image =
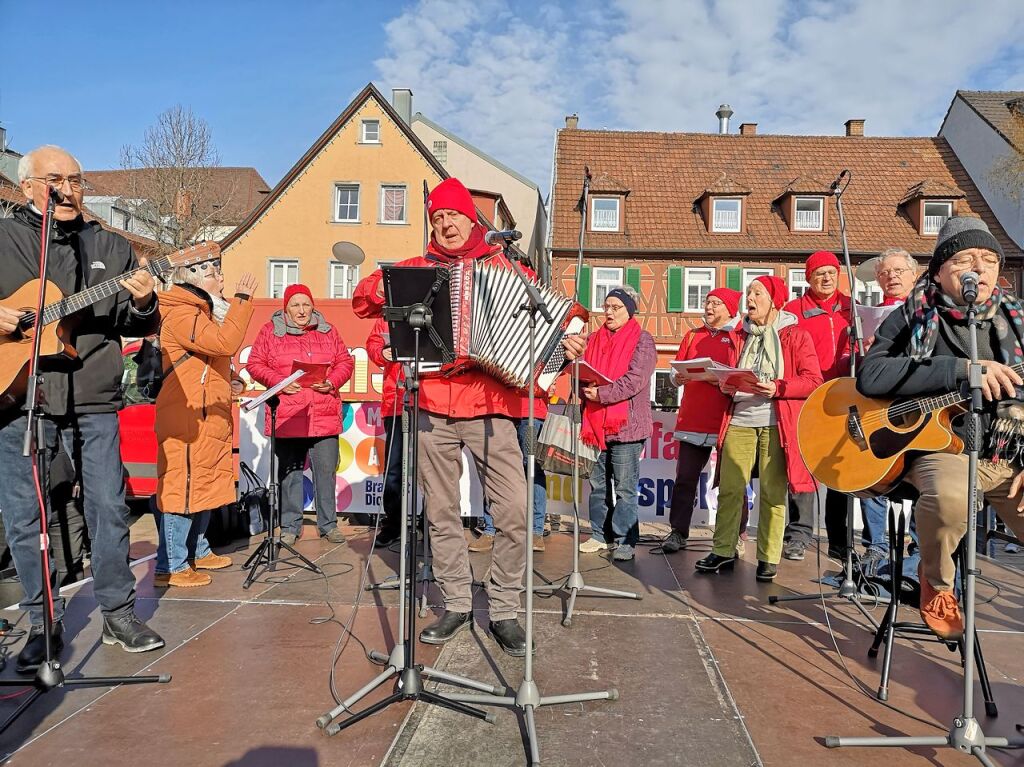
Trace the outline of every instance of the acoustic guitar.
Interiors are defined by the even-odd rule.
[[[805,402],[798,421],[798,445],[805,463],[814,477],[829,488],[861,497],[885,495],[897,485],[905,472],[908,455],[918,452],[961,453],[965,444],[951,429],[952,420],[966,411],[968,398],[959,392],[915,398],[905,398],[893,400],[868,398],[857,392],[855,378],[846,377],[828,381],[816,389]]]
[[[22,403],[27,389],[29,363],[33,346],[33,335],[36,330],[36,310],[40,281],[36,279],[26,283],[9,297],[0,301],[0,306],[13,310],[25,312],[20,319],[16,333],[0,336],[0,411]],[[73,314],[115,294],[124,289],[119,283],[128,273],[106,280],[69,296],[64,296],[58,287],[48,280],[45,285],[44,306],[42,313],[40,347],[42,356],[63,355],[73,358],[77,356],[69,340]],[[180,266],[188,266],[220,258],[220,246],[215,242],[204,242],[151,260],[137,271],[145,270],[158,277]]]

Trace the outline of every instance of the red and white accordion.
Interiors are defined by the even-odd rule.
[[[525,302],[525,292],[519,276],[501,261],[467,260],[448,267],[451,299],[455,368],[469,364],[482,369],[508,386],[525,389],[532,380],[540,391],[546,391],[568,364],[561,342],[565,336],[579,334],[586,328],[590,315],[583,306],[533,279],[554,321],[549,324],[538,314],[536,330],[537,351],[534,370],[529,369],[529,314],[525,311],[515,312]]]

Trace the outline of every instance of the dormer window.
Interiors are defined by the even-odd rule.
[[[594,197],[591,201],[591,231],[618,231],[620,227],[620,198]]]
[[[925,200],[923,204],[922,235],[937,235],[945,221],[952,216],[952,201],[931,201]]]
[[[361,143],[367,143],[376,144],[380,143],[380,124],[379,120],[363,120],[361,123]]]
[[[737,198],[715,198],[712,202],[712,231],[722,233],[737,233],[741,231],[742,200]]]
[[[796,197],[794,203],[794,218],[793,227],[794,231],[822,231],[824,219],[823,213],[824,207],[824,200],[820,197]]]

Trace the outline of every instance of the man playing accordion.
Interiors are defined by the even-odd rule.
[[[442,645],[472,623],[472,577],[460,513],[459,482],[463,447],[471,453],[496,527],[487,591],[491,634],[506,653],[518,657],[526,654],[526,635],[517,620],[529,532],[525,516],[527,487],[514,419],[526,416],[525,392],[511,388],[477,368],[470,367],[454,374],[422,378],[420,390],[418,465],[425,512],[430,528],[434,574],[443,597],[445,610],[440,619],[420,632],[420,641]],[[444,266],[481,258],[510,268],[499,247],[486,244],[471,194],[461,182],[451,177],[434,188],[427,198],[427,210],[432,232],[426,255],[401,261],[397,266]],[[353,296],[353,309],[360,318],[380,316],[385,303],[380,269],[360,282]],[[571,338],[564,342],[568,358],[576,357],[585,348],[583,339]]]

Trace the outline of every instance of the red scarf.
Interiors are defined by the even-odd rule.
[[[590,365],[613,381],[620,379],[627,372],[643,328],[632,317],[616,332],[609,331],[604,324],[590,336],[583,358]],[[587,444],[594,445],[605,451],[607,437],[618,433],[629,419],[629,400],[608,404],[584,399],[583,419],[580,438]]]
[[[848,301],[844,301],[847,297],[837,290],[827,298],[819,298],[808,288],[800,299],[800,306],[801,314],[813,309],[819,309],[827,314],[840,313],[849,309]]]
[[[474,225],[467,240],[460,248],[453,250],[447,248],[439,244],[432,233],[427,251],[443,260],[452,261],[468,257],[473,258],[478,258],[489,253],[494,248],[484,242],[484,230],[478,225]]]

